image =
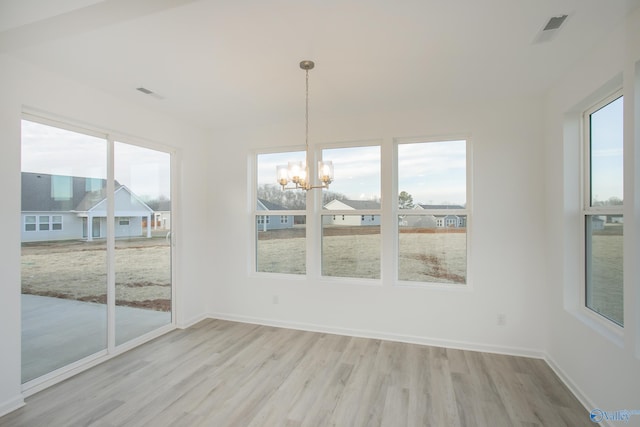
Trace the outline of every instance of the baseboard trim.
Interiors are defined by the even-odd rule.
[[[238,315],[229,313],[213,312],[208,315],[209,318],[278,327],[307,331],[383,340],[456,349],[490,353],[544,359],[545,353],[535,349],[489,345],[485,344],[450,340],[435,339],[427,337],[389,333],[376,331],[346,328],[340,328],[323,325],[298,322],[288,322],[272,319]]]
[[[564,371],[555,361],[552,357],[547,354],[544,355],[544,360],[558,377],[578,400],[585,409],[586,414],[590,414],[593,409],[599,408],[594,403],[568,375]],[[613,427],[613,425],[607,420],[603,420],[598,423],[598,426]]]
[[[198,315],[191,318],[187,320],[183,321],[176,325],[178,329],[186,329],[210,317],[208,314],[204,313],[199,315]]]
[[[22,395],[20,395],[8,401],[4,402],[0,404],[0,417],[1,417],[22,407],[25,405],[24,399]]]

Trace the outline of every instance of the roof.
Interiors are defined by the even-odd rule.
[[[268,201],[260,198],[258,198],[258,202],[266,209],[264,210],[287,210],[287,208],[283,206]]]
[[[22,172],[22,204],[21,211],[26,212],[87,212],[97,208],[106,198],[106,179],[37,173]],[[145,211],[153,211],[129,189],[115,181],[115,193],[126,191],[129,195],[124,202],[117,202],[116,207],[120,205],[124,209],[131,212],[131,206],[126,206],[130,203],[135,203]],[[106,209],[103,204],[102,209]]]
[[[380,203],[376,201],[368,200],[337,200],[337,199],[325,204],[325,208],[330,208],[332,203],[335,204],[335,202],[341,203],[353,209],[358,210],[367,210],[380,209]]]
[[[423,209],[427,209],[425,210],[432,209],[430,210],[437,209],[464,209],[464,207],[460,205],[448,204],[435,205],[419,204],[420,205],[415,205]]]
[[[86,210],[106,197],[106,180],[98,178],[80,177],[39,173],[22,172],[22,211],[57,211]]]

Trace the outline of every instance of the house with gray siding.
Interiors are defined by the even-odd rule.
[[[94,178],[22,172],[22,221],[21,232],[22,242],[83,239],[88,241],[106,237],[107,206],[106,197],[106,180]],[[115,237],[151,237],[151,221],[154,211],[128,188],[116,182],[115,197]],[[146,218],[146,231],[142,227],[143,218]]]
[[[257,227],[258,231],[266,231],[270,230],[292,228],[294,224],[294,215],[259,215],[257,218]],[[257,211],[277,211],[288,210],[284,207],[263,199],[257,199]]]

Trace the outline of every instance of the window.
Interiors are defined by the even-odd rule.
[[[470,213],[467,188],[469,160],[467,140],[442,140],[430,142],[413,140],[399,142],[392,147],[397,151],[397,181],[400,192],[393,190],[398,202],[388,202],[398,220],[398,227],[387,231],[384,238],[380,228],[383,222],[382,191],[382,146],[377,144],[335,145],[322,147],[310,155],[333,162],[335,177],[329,188],[306,193],[302,190],[282,190],[276,182],[276,165],[305,160],[305,152],[259,153],[255,156],[255,182],[253,220],[256,227],[253,272],[306,274],[309,258],[311,274],[329,278],[380,280],[383,276],[381,259],[384,255],[397,260],[397,271],[388,275],[406,282],[463,285],[467,283],[467,231]],[[307,215],[312,215],[314,229],[308,242],[306,233]]]
[[[322,149],[322,158],[333,162],[335,170],[335,180],[328,189],[323,189],[323,210],[322,219],[321,272],[323,276],[380,279],[381,236],[380,231],[381,195],[381,150],[379,145]],[[331,214],[327,211],[338,211]]]
[[[40,216],[38,217],[39,229],[41,231],[48,231],[50,228],[49,220],[49,216]]]
[[[129,218],[123,217],[122,217],[118,219],[118,224],[121,226],[127,226],[131,223],[130,222]]]
[[[276,181],[276,166],[292,161],[303,161],[306,153],[302,151],[295,152],[265,153],[256,155],[255,209],[256,227],[255,240],[256,244],[254,268],[256,272],[295,274],[306,274],[306,192],[302,190],[291,190],[283,191]],[[265,215],[265,211],[269,211],[269,215]]]
[[[50,218],[52,218],[51,222],[52,230],[57,231],[63,230],[62,229],[62,216],[60,215],[54,215]]]
[[[60,200],[67,201],[72,199],[73,191],[72,180],[72,176],[63,176],[53,175],[51,178],[51,197],[55,200]]]
[[[36,216],[34,215],[26,215],[24,218],[25,231],[36,231]]]
[[[398,217],[398,279],[402,281],[448,284],[465,284],[467,280],[467,225],[469,212],[467,208],[467,141],[463,140],[447,141],[398,143],[397,147],[398,195],[397,213]]]
[[[623,211],[623,97],[618,92],[585,112],[584,117],[585,130],[584,203],[583,212],[585,236],[584,240],[585,262],[585,292],[584,303],[586,307],[618,325],[623,326],[623,226],[624,222]]]

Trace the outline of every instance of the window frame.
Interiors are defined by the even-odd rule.
[[[249,190],[247,203],[251,230],[247,242],[248,253],[247,272],[250,277],[280,277],[293,280],[306,280],[310,277],[322,284],[341,284],[350,283],[365,286],[387,286],[414,287],[446,291],[469,292],[473,290],[472,261],[472,204],[473,200],[472,185],[473,170],[472,163],[472,138],[468,133],[443,136],[375,139],[335,143],[323,143],[312,146],[309,151],[310,161],[315,162],[322,159],[323,150],[377,146],[380,150],[380,209],[344,210],[325,210],[322,205],[322,191],[314,190],[306,192],[306,208],[302,210],[282,210],[266,212],[258,209],[258,160],[260,155],[304,151],[306,147],[296,146],[255,148],[248,155],[249,176],[248,183]],[[464,209],[455,209],[455,212],[446,212],[466,217],[466,284],[398,281],[398,239],[399,231],[396,219],[401,212],[393,201],[398,199],[397,148],[398,144],[410,143],[441,142],[448,141],[465,141],[466,159],[466,205]],[[323,216],[340,219],[343,215],[372,215],[380,217],[380,271],[379,278],[366,278],[331,276],[322,276],[322,248]],[[261,215],[280,215],[305,216],[306,273],[302,274],[257,271],[257,230],[260,226],[259,219]],[[275,169],[272,181],[276,184]],[[417,212],[413,214],[426,214],[426,212]]]
[[[393,146],[393,191],[392,198],[394,202],[391,209],[394,228],[394,255],[393,259],[394,269],[394,285],[400,287],[413,287],[443,290],[464,291],[473,291],[472,258],[472,223],[473,191],[472,180],[473,175],[472,152],[472,138],[470,134],[451,134],[446,136],[401,138],[395,138]],[[435,209],[425,210],[401,209],[397,203],[400,191],[399,184],[399,153],[398,146],[407,144],[449,142],[465,141],[465,189],[466,203],[463,209]],[[399,216],[416,216],[435,215],[443,217],[435,219],[445,228],[447,215],[457,215],[466,217],[466,268],[465,283],[448,283],[401,280],[399,276],[400,262],[400,225]]]
[[[581,177],[580,182],[581,189],[580,193],[581,263],[581,274],[579,298],[579,308],[580,312],[616,334],[621,333],[624,329],[624,310],[622,325],[593,309],[587,305],[587,283],[589,266],[587,260],[590,252],[591,246],[587,240],[587,234],[588,228],[587,219],[596,216],[618,215],[624,218],[624,201],[622,205],[591,206],[591,115],[624,96],[623,89],[619,88],[593,104],[581,113],[581,133],[580,144],[581,162],[580,173]],[[624,140],[623,142],[623,164],[624,162]],[[624,292],[622,305],[624,306]],[[623,232],[623,243],[624,241],[624,230]]]
[[[251,152],[249,156],[249,197],[248,204],[251,218],[250,221],[251,225],[248,244],[248,249],[251,256],[248,257],[247,268],[249,277],[281,277],[293,280],[304,280],[309,274],[309,232],[310,228],[309,223],[310,215],[308,211],[310,204],[309,194],[306,197],[305,210],[258,210],[258,157],[262,155],[305,152],[305,146],[298,146],[282,147],[277,147],[262,149],[256,149]],[[300,216],[305,218],[305,248],[306,252],[305,263],[305,272],[300,274],[285,272],[276,272],[258,271],[258,235],[259,229],[271,223],[270,218],[272,216],[281,217],[286,216],[293,216],[293,221],[292,226],[294,226],[296,216]],[[273,184],[278,185],[276,178],[276,171],[274,168],[273,173]],[[304,191],[302,190],[291,190],[294,191]]]
[[[23,216],[23,228],[24,232],[38,232],[37,215],[31,214],[26,214],[24,215]],[[27,222],[27,217],[33,217],[33,222]],[[27,225],[32,225],[33,229],[31,230],[27,229]]]
[[[385,237],[384,214],[384,199],[383,195],[385,186],[384,161],[385,145],[383,139],[369,139],[371,140],[350,141],[318,144],[313,154],[319,160],[323,160],[323,150],[333,150],[374,147],[378,147],[380,155],[380,189],[380,208],[374,209],[332,210],[324,208],[322,191],[318,191],[317,194],[312,195],[313,200],[314,222],[318,226],[313,231],[317,240],[317,245],[312,248],[308,248],[308,252],[314,253],[316,262],[314,272],[319,279],[326,283],[357,283],[376,286],[381,286],[385,276],[384,265],[385,254],[384,241]],[[347,217],[354,216],[362,218],[368,216],[380,218],[379,277],[375,278],[323,275],[323,235],[324,225],[323,216],[331,217],[335,221],[345,221]],[[332,191],[331,184],[328,191]],[[325,160],[334,160],[332,157]]]

